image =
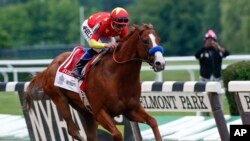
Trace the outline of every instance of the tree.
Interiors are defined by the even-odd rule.
[[[250,20],[250,14],[249,16],[250,10],[250,1],[246,0],[235,1],[233,0],[222,0],[221,8],[222,10],[222,15],[221,19],[222,27],[222,38],[223,42],[227,48],[229,48],[230,51],[234,53],[250,53],[250,47],[249,49],[250,43],[250,24],[249,26]]]
[[[5,32],[9,33],[13,46],[19,47],[26,45],[38,45],[42,43],[49,44],[68,44],[72,43],[75,44],[79,43],[79,39],[80,33],[79,29],[80,25],[79,18],[79,7],[78,3],[70,1],[64,0],[59,0],[61,1],[56,0],[44,1],[32,0],[24,4],[19,4],[2,8],[0,11],[6,14],[1,14],[0,19],[1,23],[0,24],[1,29]]]
[[[33,42],[37,43],[44,42],[47,44],[60,44],[65,43],[63,44],[75,43],[79,43],[79,33],[80,35],[79,26],[80,28],[79,19],[79,7],[77,4],[70,1],[65,0],[55,1],[57,0],[53,0],[51,1],[41,2],[35,1],[28,4],[25,8],[28,12],[30,14],[32,25],[34,25],[31,32],[29,33],[32,35],[37,35],[31,37],[29,42],[31,43]],[[37,12],[33,12],[35,8]]]
[[[22,44],[26,44],[28,43],[27,40],[29,37],[27,33],[31,30],[32,26],[30,23],[30,19],[28,13],[23,8],[23,4],[18,4],[14,6],[9,6],[0,10],[0,28],[1,26],[0,30],[3,32],[4,32],[8,33],[10,40],[14,42],[10,43],[14,46]]]
[[[0,31],[0,48],[10,48],[11,47],[11,43],[9,35],[5,32],[1,30]]]
[[[206,31],[211,28],[212,29],[216,31],[218,33],[222,32],[221,31],[221,25],[220,21],[221,15],[220,6],[221,2],[219,0],[211,2],[211,0],[203,0],[204,4],[204,8],[203,13],[205,13],[200,15],[201,17],[202,29],[202,33],[208,32]]]
[[[141,23],[148,22],[153,24],[157,30],[161,39],[162,44],[165,46],[166,54],[169,55],[193,55],[196,49],[201,46],[203,36],[202,31],[203,27],[202,26],[202,19],[204,12],[205,2],[201,1],[187,0],[183,1],[179,0],[164,0],[166,1],[158,0],[153,1],[149,0],[138,0],[134,2],[133,7],[131,4],[130,10],[131,15],[137,15],[132,18],[132,22],[137,23]]]
[[[1,8],[1,15],[0,19],[1,21],[0,26],[3,31],[9,34],[10,39],[15,42],[12,42],[13,46],[17,47],[29,45],[36,46],[44,45],[49,44],[80,44],[80,23],[84,20],[90,15],[97,11],[101,11],[108,8],[107,4],[103,5],[104,0],[93,1],[73,0],[75,1],[61,0],[26,0],[26,2],[14,5],[15,4]],[[113,1],[109,0],[108,4],[115,6],[121,6],[126,5],[133,0],[128,0],[123,2]],[[80,6],[84,6],[84,14],[85,18],[79,20],[79,10]]]

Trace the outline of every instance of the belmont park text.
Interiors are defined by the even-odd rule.
[[[150,94],[150,95],[146,93],[141,96],[141,103],[147,111],[150,111],[151,109],[159,111],[191,111],[195,110],[204,111],[210,111],[211,109],[209,101],[207,94],[184,94],[186,95],[180,94],[172,94],[174,95],[166,94],[161,94],[163,93],[156,94],[158,93]]]

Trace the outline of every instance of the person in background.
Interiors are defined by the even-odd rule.
[[[81,78],[81,72],[83,68],[91,58],[102,50],[106,48],[113,48],[117,46],[116,41],[114,37],[119,36],[121,39],[128,35],[128,27],[127,27],[129,20],[129,15],[127,11],[123,8],[119,7],[113,9],[111,13],[107,12],[99,12],[92,15],[82,23],[81,30],[84,37],[88,43],[90,49],[87,51],[85,53],[78,62],[75,66],[74,70],[72,71],[72,75],[79,79]]]
[[[206,34],[205,34],[203,47],[196,52],[195,57],[199,60],[200,70],[200,78],[202,82],[215,81],[221,82],[221,78],[222,62],[223,58],[224,58],[230,54],[229,51],[224,48],[221,47],[218,41],[216,33],[211,29],[209,29]],[[201,115],[205,116],[209,116],[210,113],[208,112],[202,112]],[[222,98],[220,101],[221,101],[222,104]]]
[[[198,50],[195,54],[196,59],[200,60],[199,61],[200,69],[200,73],[201,81],[206,81],[204,82],[211,81],[221,81],[222,59],[229,55],[230,55],[229,51],[224,48],[221,47],[218,41],[216,33],[211,29],[209,29],[205,35],[204,40],[204,44],[202,48]]]

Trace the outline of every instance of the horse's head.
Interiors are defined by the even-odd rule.
[[[164,53],[163,47],[159,45],[160,41],[159,37],[151,24],[146,24],[142,26],[139,26],[135,25],[133,31],[138,33],[139,38],[138,42],[139,42],[137,51],[140,58],[142,58],[144,61],[149,63],[153,68],[155,72],[161,71],[164,70],[165,66],[165,60],[163,56],[163,51]]]

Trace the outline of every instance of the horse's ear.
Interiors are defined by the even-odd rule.
[[[132,33],[133,32],[134,32],[136,28],[133,26],[131,28]]]
[[[151,24],[143,24],[143,26],[147,27],[145,28],[153,29],[153,25]]]
[[[153,29],[153,25],[152,24],[148,24],[148,27],[152,29]]]
[[[132,28],[132,30],[138,29],[139,27],[139,25],[135,24],[134,24]]]

